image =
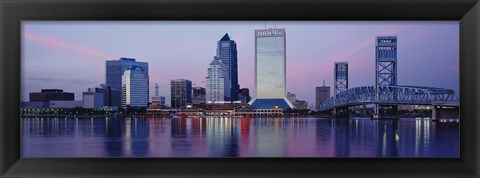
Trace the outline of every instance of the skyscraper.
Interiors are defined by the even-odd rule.
[[[187,105],[192,103],[192,83],[190,80],[182,79],[178,79],[174,80],[171,80],[171,107],[176,109],[181,108]]]
[[[127,107],[134,108],[144,108],[148,107],[149,98],[148,87],[148,78],[147,71],[140,66],[134,65],[129,67],[124,71],[124,75],[122,77],[122,106],[125,110]]]
[[[263,30],[255,30],[255,95],[249,104],[258,109],[270,109],[276,105],[281,107],[283,109],[294,108],[293,104],[286,98],[286,38],[285,29],[267,29]]]
[[[215,56],[213,60],[210,64],[208,70],[208,75],[206,78],[206,99],[207,103],[227,101],[230,101],[231,93],[230,81],[228,77],[228,71],[226,67],[223,63],[219,58]]]
[[[236,43],[235,41],[230,39],[229,35],[226,33],[217,43],[217,56],[222,62],[225,66],[227,70],[229,82],[230,87],[228,92],[230,92],[230,97],[229,101],[237,101],[238,99],[238,92],[239,88],[238,79],[238,75],[237,52],[237,48]]]
[[[322,87],[316,87],[315,92],[316,95],[315,100],[315,109],[318,110],[319,110],[319,108],[320,104],[329,98],[330,98],[330,87],[325,85],[325,80]]]

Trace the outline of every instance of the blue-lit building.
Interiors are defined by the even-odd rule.
[[[148,83],[148,76],[146,70],[140,66],[134,65],[129,67],[124,71],[124,75],[122,77],[122,106],[124,109],[129,108],[144,108],[148,107],[149,98]]]
[[[192,104],[192,83],[190,80],[182,79],[177,79],[175,80],[171,80],[171,107],[177,109],[181,108],[187,105],[188,104]]]
[[[257,109],[270,109],[279,106],[283,109],[294,108],[294,106],[286,97],[286,42],[285,29],[267,29],[263,30],[255,30],[255,97],[248,103]]]
[[[139,66],[143,69],[144,69],[148,79],[149,75],[148,70],[148,63],[146,62],[139,62],[132,58],[125,58],[123,57],[118,60],[112,60],[106,61],[106,81],[105,83],[110,86],[112,90],[115,90],[122,91],[122,77],[124,73],[124,72],[127,68],[136,65],[134,66]],[[118,94],[112,95],[112,100],[117,101],[122,101],[122,95],[120,91]],[[146,84],[149,85],[149,83]]]
[[[238,99],[238,92],[239,88],[238,77],[237,51],[237,46],[235,41],[230,39],[229,35],[226,33],[217,43],[217,57],[221,60],[223,64],[226,68],[228,73],[228,77],[230,82],[229,87],[230,85],[230,94],[228,94],[230,97],[230,101],[237,101]]]
[[[113,89],[120,90],[122,89],[122,76],[127,68],[134,65],[142,67],[146,72],[146,73],[148,77],[148,63],[146,62],[139,62],[132,58],[125,58],[123,57],[118,60],[112,60],[106,61],[106,84],[112,87]]]

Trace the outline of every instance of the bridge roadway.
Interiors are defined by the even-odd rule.
[[[375,86],[366,86],[351,88],[329,98],[320,105],[320,111],[324,111],[331,110],[336,108],[369,104],[392,105],[422,105],[445,106],[457,106],[458,108],[459,103],[458,99],[453,90],[449,89],[415,86],[392,85],[390,86],[382,86],[378,87],[378,94],[376,91]]]

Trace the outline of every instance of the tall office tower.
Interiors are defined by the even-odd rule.
[[[248,103],[251,99],[249,92],[249,89],[247,88],[241,88],[239,91],[238,96],[239,94],[239,99],[241,102],[242,103]]]
[[[334,95],[335,95],[348,89],[348,62],[335,62],[334,77]]]
[[[230,81],[228,77],[228,72],[227,68],[220,59],[220,58],[215,56],[213,60],[210,64],[208,70],[208,75],[206,78],[206,101],[207,103],[211,103],[227,101],[231,101],[231,92]]]
[[[286,98],[286,42],[285,29],[267,29],[263,30],[255,30],[255,95],[249,104],[258,109],[270,109],[275,106],[279,106],[283,109],[294,108],[293,104]]]
[[[124,109],[131,108],[144,108],[148,107],[149,98],[148,83],[148,78],[147,71],[140,66],[134,65],[129,67],[124,71],[124,75],[122,77],[122,106]]]
[[[375,51],[376,55],[376,76],[375,87],[377,92],[379,91],[379,87],[382,86],[397,85],[397,37],[395,36],[377,36],[376,39],[376,47]],[[380,111],[380,107],[385,108],[394,112],[396,112],[399,106],[389,106],[383,107],[383,105],[378,105],[378,103],[375,107],[375,115],[379,115]],[[377,95],[378,98],[378,92]]]
[[[222,62],[225,66],[227,70],[229,81],[230,90],[229,88],[230,95],[230,100],[228,101],[237,101],[238,99],[238,92],[239,88],[238,79],[238,75],[237,52],[237,48],[236,43],[235,41],[230,39],[229,35],[226,33],[217,43],[217,56]]]
[[[163,105],[161,103],[161,97],[159,95],[159,87],[157,83],[155,85],[155,96],[152,97],[152,105],[157,106]]]
[[[322,87],[316,87],[315,94],[316,94],[315,101],[315,109],[318,110],[321,103],[325,101],[329,98],[330,98],[330,87],[325,85],[325,80]]]
[[[192,83],[190,80],[182,79],[178,79],[174,80],[171,80],[171,107],[177,109],[181,108],[187,105],[192,103]]]
[[[139,62],[132,58],[125,58],[123,57],[118,60],[112,60],[106,61],[106,81],[105,83],[110,86],[114,90],[122,91],[122,77],[124,73],[125,70],[129,67],[134,65],[142,67],[146,72],[147,78],[149,77],[148,74],[148,63],[146,62]],[[120,93],[116,96],[112,96],[115,98],[114,100],[122,101],[122,94]]]

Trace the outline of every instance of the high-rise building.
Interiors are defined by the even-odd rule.
[[[122,106],[124,109],[131,108],[144,108],[148,107],[149,98],[148,83],[148,78],[147,71],[140,66],[134,65],[129,67],[124,71],[124,75],[122,77]]]
[[[236,43],[235,41],[230,39],[229,35],[226,33],[217,43],[217,56],[222,62],[225,66],[227,70],[229,82],[230,90],[229,88],[230,96],[230,100],[228,101],[237,101],[238,99],[238,92],[239,88],[238,79],[238,75],[237,52],[237,48]]]
[[[205,104],[206,102],[206,88],[200,87],[193,87],[193,92],[192,90],[193,95],[192,100],[192,104]]]
[[[263,30],[255,30],[255,97],[249,102],[252,106],[258,109],[270,109],[275,106],[279,106],[283,109],[294,108],[293,104],[286,98],[286,38],[285,29],[265,29]]]
[[[176,109],[181,108],[187,105],[192,103],[192,83],[190,80],[182,79],[178,79],[174,80],[171,80],[171,107]]]
[[[223,63],[216,55],[210,64],[208,70],[208,75],[206,78],[206,101],[207,103],[211,103],[227,101],[232,101],[230,100],[231,94],[230,81],[228,77],[228,71],[226,67]]]
[[[315,109],[318,110],[321,103],[325,101],[329,98],[330,98],[330,87],[325,85],[325,80],[322,87],[316,87],[315,92],[316,95],[315,100]]]
[[[125,58],[123,57],[118,60],[112,60],[106,61],[106,81],[105,83],[110,86],[114,90],[122,91],[122,77],[124,73],[124,72],[127,68],[136,65],[134,66],[139,66],[145,70],[148,79],[149,75],[148,71],[148,63],[146,62],[139,62],[132,58]],[[112,95],[112,100],[117,101],[122,101],[122,96],[121,92],[116,95]],[[149,87],[149,83],[147,83],[148,85]]]
[[[248,103],[251,99],[249,92],[249,89],[247,88],[241,88],[238,93],[239,99],[241,102],[242,103]]]
[[[48,102],[52,100],[58,100],[69,101],[73,101],[74,99],[74,93],[64,92],[60,89],[42,89],[41,92],[33,92],[29,94],[29,101],[32,102]]]

